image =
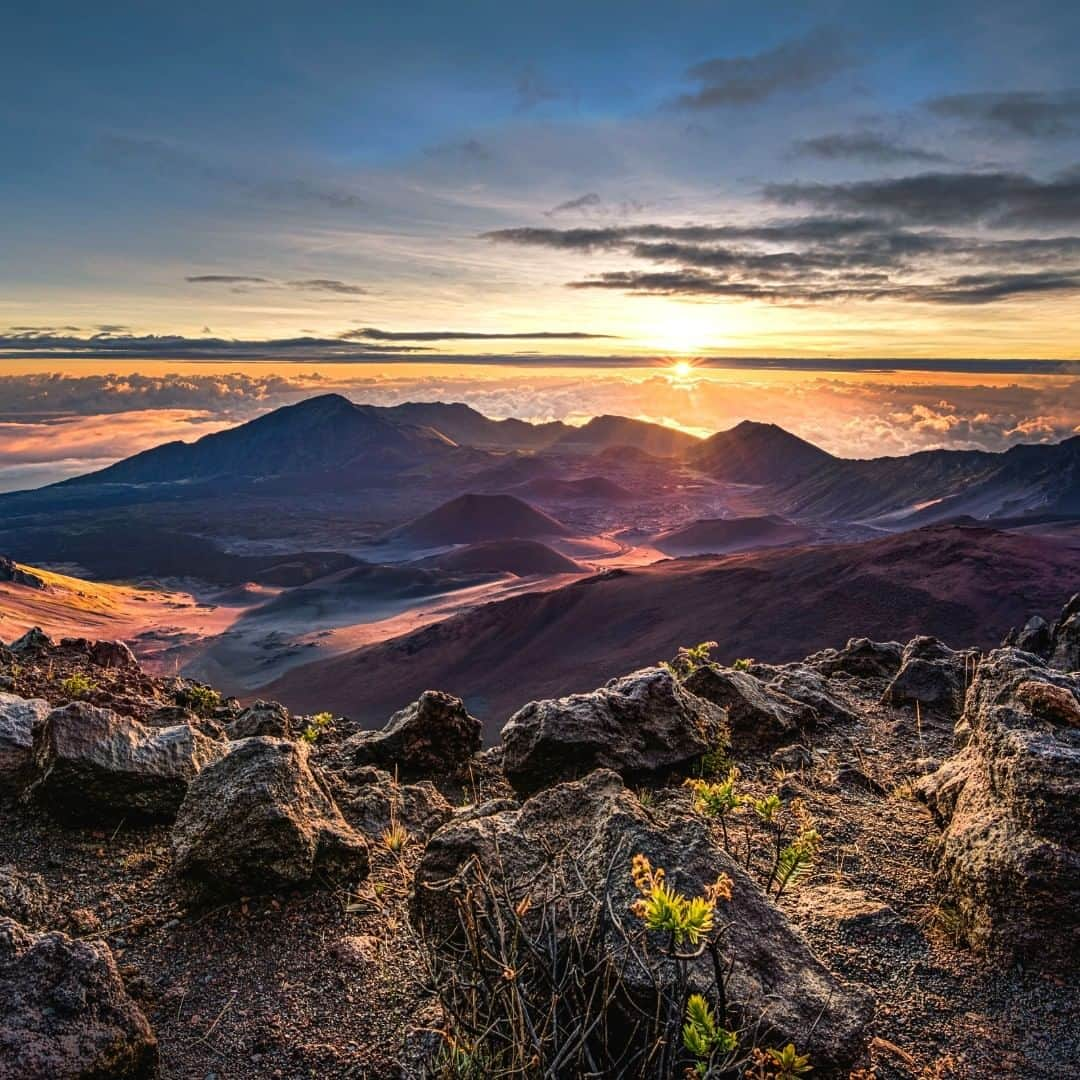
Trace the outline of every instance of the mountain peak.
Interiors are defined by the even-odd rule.
[[[692,464],[719,479],[738,483],[761,484],[785,483],[806,475],[834,458],[826,451],[773,423],[765,423],[746,419],[727,430],[716,433],[692,449],[686,457]]]

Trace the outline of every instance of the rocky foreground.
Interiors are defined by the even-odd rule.
[[[956,650],[930,637],[903,644],[860,639],[783,666],[713,662],[707,646],[683,650],[670,664],[638,670],[585,695],[527,703],[506,722],[499,745],[481,750],[480,725],[454,696],[430,690],[374,733],[327,714],[297,717],[270,701],[244,706],[192,681],[147,676],[121,643],[51,639],[35,630],[0,651],[0,1038],[0,1079],[130,1077],[210,1078],[575,1076],[846,1077],[1059,1077],[1074,1074],[1080,1054],[1076,1007],[1080,939],[1080,596],[1052,624],[1035,617],[996,651]]]

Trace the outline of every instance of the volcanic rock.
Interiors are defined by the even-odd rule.
[[[665,668],[645,668],[614,680],[589,693],[531,702],[513,714],[502,730],[504,772],[511,783],[519,791],[531,791],[547,783],[576,777],[596,768],[609,768],[627,777],[644,777],[687,767],[727,738],[723,711],[693,693]]]
[[[33,627],[9,645],[10,651],[18,656],[44,653],[56,647],[54,641],[38,627]]]
[[[0,583],[6,582],[36,589],[43,589],[47,587],[45,580],[38,575],[23,569],[8,557],[0,555]]]
[[[138,816],[171,818],[183,801],[188,785],[201,769],[222,753],[222,744],[187,725],[162,728],[149,727],[132,718],[81,702],[74,702],[52,711],[35,730],[29,791],[61,815],[80,820],[87,816]]]
[[[416,871],[413,917],[432,949],[447,948],[460,930],[460,900],[479,872],[487,877],[505,919],[512,920],[514,906],[529,927],[546,918],[560,955],[573,955],[573,948],[599,949],[614,957],[628,996],[647,1014],[656,1006],[658,991],[671,992],[676,984],[675,962],[666,957],[661,934],[649,934],[630,911],[638,896],[631,879],[631,859],[643,853],[655,867],[665,868],[667,882],[686,896],[700,895],[723,872],[732,880],[732,896],[721,915],[727,929],[717,937],[721,970],[728,972],[727,999],[736,1025],[757,1031],[757,1037],[773,1043],[797,1042],[821,1071],[846,1066],[860,1054],[871,1009],[867,993],[844,985],[821,965],[779,911],[717,842],[703,819],[677,812],[663,819],[644,809],[613,771],[600,770],[580,781],[541,791],[520,808],[448,824],[433,836]],[[689,990],[715,996],[715,968],[707,951],[686,961]],[[570,943],[582,926],[599,926],[596,941],[584,946]],[[605,904],[611,916],[598,920],[597,906]],[[640,963],[641,950],[647,940],[649,963]],[[616,995],[609,1008],[618,1013],[621,995]],[[470,911],[480,902],[474,890]]]
[[[1003,958],[1049,966],[1074,964],[1080,948],[1080,838],[1076,826],[1076,809],[1080,802],[1080,680],[1052,670],[1031,654],[1011,648],[993,651],[978,664],[961,722],[970,732],[966,746],[937,771],[921,781],[916,789],[945,828],[937,852],[940,874],[959,911],[964,934],[972,944]]]
[[[815,711],[822,722],[856,723],[860,721],[860,714],[846,704],[820,672],[800,664],[795,664],[773,669],[770,677],[763,679],[770,691],[777,691]]]
[[[453,808],[430,781],[401,784],[388,773],[373,767],[353,767],[325,776],[340,809],[347,822],[366,837],[379,840],[387,830],[396,825],[403,826],[411,840],[424,841],[453,816]]]
[[[970,651],[956,652],[933,637],[922,636],[914,639],[906,645],[902,653],[901,666],[884,693],[883,701],[898,706],[918,704],[921,708],[954,717],[959,715],[962,708],[968,673],[976,655]]]
[[[397,768],[402,775],[419,776],[441,775],[454,771],[479,751],[481,744],[481,722],[469,714],[460,698],[439,691],[427,690],[416,701],[394,714],[382,731],[357,733],[345,741],[340,751],[356,765],[372,764],[388,768]]]
[[[865,638],[851,638],[841,650],[825,649],[806,658],[806,664],[828,676],[839,674],[860,678],[891,679],[898,671],[902,662],[903,647],[897,642],[875,642]]]
[[[692,693],[726,710],[732,745],[736,750],[752,750],[775,745],[815,726],[818,718],[816,710],[761,682],[748,673],[709,664],[699,667],[686,678],[684,686]]]
[[[39,874],[22,871],[15,865],[0,866],[0,918],[10,918],[25,926],[36,927],[45,923],[49,909],[49,894],[44,880]]]
[[[43,722],[52,707],[44,699],[26,699],[9,693],[0,693],[0,785],[5,785],[18,778],[29,765],[32,757],[33,731],[35,726]]]
[[[282,738],[293,738],[294,734],[292,722],[288,710],[277,702],[257,700],[238,714],[236,718],[226,723],[225,728],[229,738],[235,740],[259,736],[266,736]]]
[[[109,947],[101,942],[75,941],[61,933],[33,934],[11,919],[0,919],[0,1012],[0,1080],[90,1080],[147,1078],[157,1073],[158,1045],[148,1021],[126,992]]]
[[[333,876],[363,877],[369,868],[367,843],[346,823],[321,777],[311,768],[307,743],[257,736],[233,742],[223,756],[201,772],[192,783],[178,813],[172,834],[176,870],[217,889],[240,893],[291,886],[309,881],[316,872]]]

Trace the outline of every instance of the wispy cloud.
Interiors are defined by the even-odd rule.
[[[945,118],[962,120],[995,134],[1048,139],[1065,138],[1080,134],[1080,90],[1074,89],[1056,93],[1041,91],[984,92],[947,95],[932,99],[926,104],[931,112]]]
[[[946,155],[907,144],[899,140],[871,132],[828,134],[796,141],[795,148],[798,153],[826,160],[843,160],[850,159],[879,164],[891,164],[905,162],[944,163],[949,160]]]

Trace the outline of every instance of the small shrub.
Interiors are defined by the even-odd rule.
[[[410,841],[409,833],[400,823],[395,821],[382,833],[382,840],[387,849],[395,854],[400,854]]]
[[[196,683],[186,686],[175,694],[175,699],[178,704],[203,718],[210,718],[222,703],[222,697],[219,692],[208,686]]]
[[[737,658],[731,665],[734,671],[749,671],[752,666],[755,662],[753,658]]]
[[[740,777],[740,771],[732,765],[723,781],[711,782],[701,779],[690,779],[685,782],[693,792],[693,802],[695,810],[705,816],[715,818],[720,822],[725,848],[730,852],[730,842],[727,824],[727,815],[742,805],[744,799],[736,792],[736,785]]]
[[[677,892],[665,882],[663,868],[653,869],[647,857],[642,854],[633,856],[631,872],[634,884],[643,897],[633,904],[632,910],[644,923],[649,930],[669,932],[676,946],[686,942],[695,947],[713,929],[715,906],[721,900],[731,900],[731,879],[725,874],[721,874],[712,885],[708,886],[703,896],[688,898]]]
[[[311,716],[308,723],[300,735],[301,740],[313,744],[333,721],[333,715],[329,712],[321,712]]]
[[[732,1053],[737,1047],[736,1035],[722,1026],[719,1022],[715,1012],[701,994],[691,994],[687,1002],[686,1019],[683,1029],[683,1045],[696,1060],[693,1071],[704,1078],[708,1073],[713,1055],[718,1053],[724,1055]]]
[[[700,668],[708,666],[713,662],[711,655],[713,649],[717,648],[717,641],[706,641],[690,647],[683,646],[679,648],[675,657],[672,661],[662,661],[660,665],[670,672],[678,679],[684,679]]]
[[[98,689],[98,685],[81,672],[75,672],[63,679],[60,684],[61,690],[66,697],[72,700],[81,699]]]

